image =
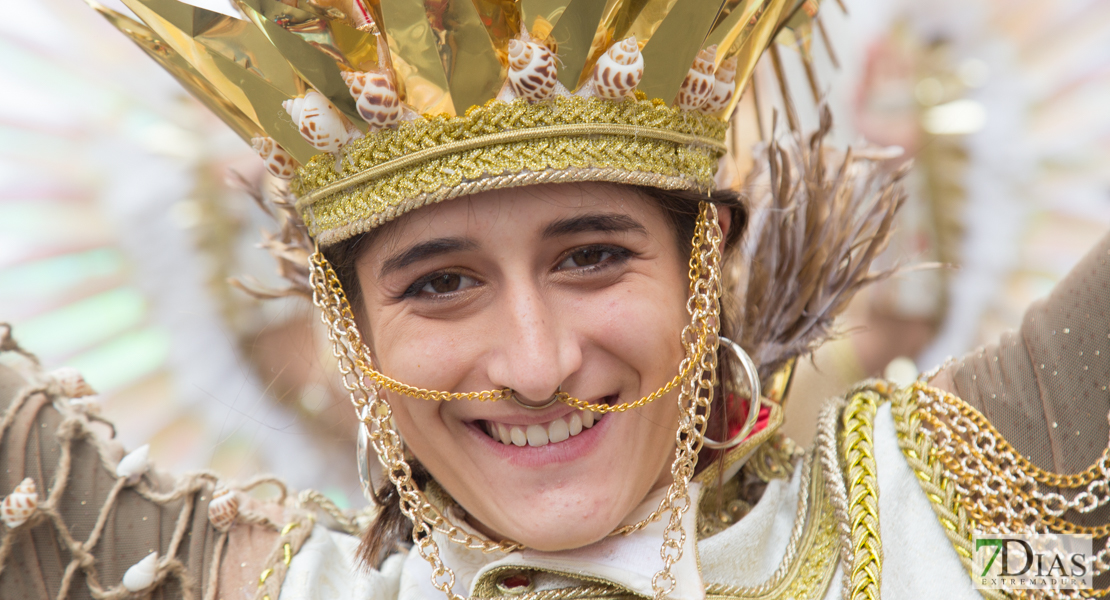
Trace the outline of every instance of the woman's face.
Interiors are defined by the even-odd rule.
[[[370,343],[379,370],[399,381],[425,389],[464,392],[508,388],[538,405],[559,389],[591,403],[630,403],[660,388],[675,375],[684,354],[679,335],[689,318],[685,309],[688,262],[662,209],[630,188],[601,184],[563,184],[493,191],[413,211],[384,229],[363,251],[357,264]],[[561,404],[531,411],[512,402],[432,401],[391,394],[387,397],[406,445],[442,487],[470,514],[470,522],[495,539],[511,539],[536,549],[552,551],[583,546],[607,536],[654,489],[669,482],[677,422],[676,392],[639,409],[599,417]]]

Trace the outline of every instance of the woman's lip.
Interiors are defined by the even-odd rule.
[[[614,419],[614,415],[606,415],[606,417],[597,422],[590,428],[561,442],[548,444],[540,447],[507,445],[493,439],[479,426],[477,421],[466,423],[466,429],[477,441],[482,446],[501,458],[516,466],[535,468],[553,464],[574,461],[589,453],[596,447]]]

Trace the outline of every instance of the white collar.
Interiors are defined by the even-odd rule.
[[[653,597],[652,578],[663,566],[660,552],[669,513],[664,513],[662,518],[629,535],[608,537],[591,545],[572,550],[553,552],[526,550],[506,554],[485,554],[450,543],[442,535],[434,534],[444,563],[455,572],[455,591],[467,590],[472,597],[474,584],[487,572],[504,567],[532,568],[590,579],[603,579],[645,597]],[[682,523],[686,533],[682,556],[672,567],[671,571],[677,586],[668,596],[673,600],[704,600],[705,592],[699,569],[697,550],[697,509],[701,488],[700,483],[690,482],[690,508],[683,516]],[[408,555],[403,571],[400,600],[442,600],[445,596],[431,585],[431,567],[414,548]],[[662,488],[648,496],[627,519],[627,523],[633,523],[644,518],[657,508],[668,488]],[[461,527],[466,528],[457,515],[451,515],[452,520]]]

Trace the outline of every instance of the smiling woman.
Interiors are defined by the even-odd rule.
[[[532,407],[561,391],[592,404],[613,406],[646,397],[675,377],[685,353],[680,336],[690,317],[686,310],[689,253],[697,216],[695,195],[595,182],[494,190],[415,212],[327,252],[355,310],[378,370],[415,387],[462,392],[511,389],[518,403],[431,402],[390,394],[389,401],[405,443],[439,485],[471,515],[475,527],[493,538],[511,539],[540,550],[561,550],[591,544],[617,528],[651,491],[667,486],[678,416],[675,391],[638,410],[605,416],[557,402],[539,411]],[[387,538],[409,538],[392,485],[387,483],[376,497],[383,507],[366,545],[373,563]],[[720,223],[729,240],[737,240],[747,216],[734,194],[720,194]],[[535,519],[528,507],[544,506],[551,519]],[[618,464],[625,477],[606,476]]]
[[[0,597],[419,600],[512,597],[518,600],[816,598],[973,598],[973,531],[1083,533],[1106,538],[1110,459],[1102,452],[1110,375],[1109,240],[1048,301],[1032,308],[1022,336],[958,362],[907,387],[868,381],[826,406],[815,445],[804,452],[777,432],[793,362],[823,342],[854,292],[884,274],[868,274],[904,198],[884,148],[841,153],[825,147],[829,116],[810,138],[770,139],[740,194],[718,183],[731,115],[761,53],[775,36],[798,41],[816,28],[816,3],[780,0],[578,1],[241,0],[241,20],[168,0],[126,0],[142,23],[90,2],[245,137],[264,160],[284,230],[266,241],[294,286],[319,308],[341,379],[358,417],[360,477],[376,508],[346,513],[310,489],[294,495],[272,477],[236,484],[207,471],[174,479],[150,470],[145,447],[124,455],[94,411],[90,387],[71,369],[44,373],[0,326],[0,484],[14,490],[0,504]],[[265,482],[281,490],[277,502],[255,501],[246,493]],[[1034,430],[1041,446],[1014,448],[1003,437]],[[1110,569],[1110,550],[1089,561],[1092,574]],[[1072,475],[1047,468],[1092,464]]]

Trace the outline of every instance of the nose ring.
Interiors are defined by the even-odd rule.
[[[540,410],[548,408],[558,402],[559,398],[562,393],[560,385],[554,394],[548,399],[541,404],[538,405],[530,404],[523,400],[514,390],[510,396],[513,402],[519,406],[531,410]]]

